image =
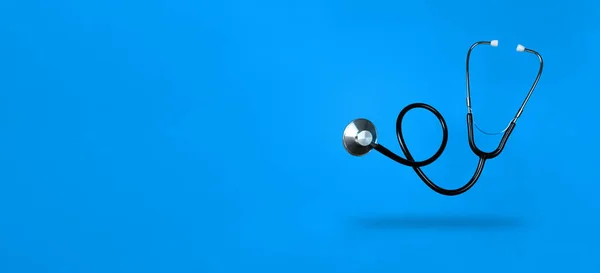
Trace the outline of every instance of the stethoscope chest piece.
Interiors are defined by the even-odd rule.
[[[354,120],[347,125],[344,131],[343,136],[343,145],[347,152],[354,156],[361,156],[368,153],[372,148],[371,144],[375,143],[377,139],[377,135],[375,127],[373,123],[366,119],[359,118]]]

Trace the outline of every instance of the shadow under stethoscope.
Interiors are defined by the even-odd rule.
[[[422,229],[449,230],[507,230],[524,228],[526,223],[519,218],[488,215],[460,216],[426,216],[406,215],[404,216],[378,217],[365,217],[357,219],[357,223],[360,227],[368,229],[380,229],[384,230],[405,229]]]

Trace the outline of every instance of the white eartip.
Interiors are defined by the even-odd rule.
[[[525,48],[523,45],[519,44],[518,43],[516,50],[518,52],[522,52],[526,49]]]
[[[498,40],[492,40],[490,43],[491,46],[496,47],[498,46]]]

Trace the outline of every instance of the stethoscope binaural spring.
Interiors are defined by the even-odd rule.
[[[507,127],[502,131],[503,135],[496,149],[491,152],[485,152],[479,149],[476,144],[474,138],[474,124],[477,129],[481,131],[474,122],[471,105],[469,70],[469,61],[472,50],[479,45],[490,45],[494,47],[498,46],[498,40],[480,41],[473,44],[468,50],[466,60],[466,84],[467,124],[469,145],[472,151],[480,158],[475,172],[469,181],[461,187],[454,189],[446,189],[439,186],[432,182],[425,174],[421,168],[432,163],[440,157],[446,146],[448,139],[448,131],[446,123],[442,115],[433,107],[424,103],[414,103],[407,106],[401,110],[397,118],[396,125],[396,134],[401,149],[406,158],[403,158],[389,150],[377,142],[377,134],[373,123],[366,119],[354,119],[345,129],[343,135],[343,144],[345,148],[351,155],[360,156],[365,154],[374,149],[389,158],[401,164],[412,167],[421,180],[429,187],[436,192],[443,195],[452,196],[462,194],[471,188],[479,178],[483,170],[486,160],[497,157],[503,150],[507,141],[531,96],[542,74],[543,66],[543,59],[541,55],[534,50],[526,48],[521,45],[517,46],[516,51],[531,53],[538,57],[540,66],[536,77],[528,93],[516,114]],[[421,108],[430,111],[439,121],[441,125],[443,134],[442,142],[436,153],[428,159],[421,161],[416,161],[413,157],[408,149],[403,137],[402,126],[402,122],[405,115],[411,110],[417,108]]]

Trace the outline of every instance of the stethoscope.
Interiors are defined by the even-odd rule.
[[[498,40],[480,41],[473,44],[468,50],[466,60],[466,83],[467,124],[469,145],[472,151],[480,158],[475,172],[470,180],[466,184],[459,188],[455,189],[447,189],[440,187],[431,181],[425,174],[421,168],[432,163],[440,157],[446,146],[448,138],[448,132],[445,120],[441,114],[433,107],[424,103],[414,103],[407,106],[401,110],[397,118],[396,125],[396,134],[401,149],[406,158],[403,158],[392,152],[377,142],[377,135],[374,124],[366,119],[354,119],[345,129],[343,135],[343,144],[347,152],[355,156],[361,156],[374,149],[389,158],[401,164],[412,167],[421,180],[429,187],[436,192],[443,195],[452,196],[462,194],[471,188],[479,178],[483,170],[486,160],[497,157],[503,150],[507,141],[532,94],[542,74],[543,66],[543,60],[541,55],[534,50],[526,48],[519,44],[516,49],[517,52],[525,52],[533,54],[538,57],[540,64],[538,73],[525,99],[514,117],[503,131],[494,134],[503,134],[499,144],[495,150],[491,152],[485,152],[479,149],[475,143],[473,126],[474,124],[471,104],[469,70],[469,61],[472,50],[479,45],[490,45],[494,47],[498,47]],[[402,121],[405,115],[411,110],[418,108],[426,109],[435,115],[439,121],[441,125],[443,133],[442,143],[436,153],[431,157],[422,161],[415,161],[408,149],[404,140],[402,130]],[[475,127],[483,133],[493,135],[482,131],[475,123]]]

